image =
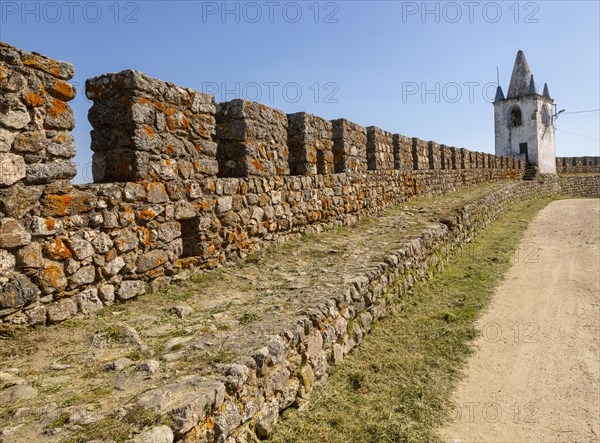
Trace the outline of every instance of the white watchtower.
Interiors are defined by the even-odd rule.
[[[552,109],[553,101],[550,97],[547,84],[544,84],[543,93],[539,94],[523,52],[519,50],[517,54],[506,99],[499,84],[494,101],[495,125],[495,154],[520,158],[527,161],[527,165],[535,167],[541,173],[556,173],[555,146],[555,134]]]

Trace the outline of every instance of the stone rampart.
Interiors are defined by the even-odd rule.
[[[93,184],[73,185],[69,181],[75,175],[73,129],[75,122],[68,102],[75,97],[75,88],[67,82],[75,72],[70,64],[0,44],[0,321],[6,325],[35,325],[59,322],[80,313],[90,315],[116,300],[124,301],[166,285],[176,276],[184,277],[194,269],[207,269],[244,256],[265,242],[297,232],[313,232],[327,226],[348,224],[412,197],[438,195],[490,180],[520,179],[524,169],[523,161],[451,147],[391,133],[376,127],[366,128],[343,119],[330,121],[305,113],[290,114],[256,103],[239,100],[216,104],[213,97],[129,70],[91,79],[86,82],[86,96],[94,102],[88,114],[92,126]]]
[[[600,173],[600,156],[586,156],[584,157],[557,157],[556,159],[557,173]]]

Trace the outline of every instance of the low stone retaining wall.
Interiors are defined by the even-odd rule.
[[[281,411],[290,406],[306,401],[315,385],[325,382],[332,366],[340,362],[362,339],[370,331],[373,321],[383,318],[417,281],[434,273],[482,229],[510,208],[514,203],[535,197],[558,194],[561,188],[555,176],[542,181],[511,184],[463,207],[457,215],[434,224],[419,237],[375,267],[357,276],[348,288],[312,310],[293,327],[272,338],[266,346],[234,364],[224,366],[222,376],[210,380],[199,377],[189,377],[181,381],[189,387],[182,401],[161,409],[161,413],[167,415],[176,439],[185,442],[216,442],[239,443],[254,442],[270,433]],[[179,391],[179,381],[169,386],[146,393],[145,399],[168,395],[169,390]]]

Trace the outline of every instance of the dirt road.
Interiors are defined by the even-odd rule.
[[[538,214],[528,229],[516,255],[514,263],[496,292],[490,307],[478,323],[482,334],[475,343],[477,350],[469,362],[465,376],[454,397],[455,407],[453,422],[438,433],[445,442],[509,443],[534,442],[598,442],[600,438],[600,307],[600,199],[590,200],[566,200],[553,202]]]

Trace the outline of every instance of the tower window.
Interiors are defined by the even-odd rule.
[[[522,117],[520,108],[517,106],[513,106],[510,110],[509,112],[508,125],[509,128],[517,127],[522,125]]]

